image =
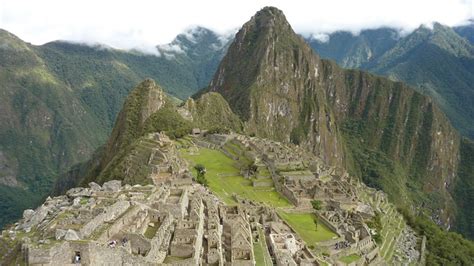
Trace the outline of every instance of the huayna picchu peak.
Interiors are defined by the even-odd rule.
[[[330,61],[320,59],[303,39],[294,33],[279,10],[268,8],[257,13],[237,34],[209,86],[209,90],[221,93],[244,122],[245,132],[258,136],[302,145],[322,158],[329,164],[349,169],[354,175],[362,178],[373,186],[384,189],[401,204],[431,205],[440,223],[450,226],[448,221],[454,219],[453,202],[447,187],[455,181],[459,159],[460,137],[431,99],[418,93],[405,85],[356,70],[343,70]],[[427,197],[419,197],[418,192],[426,193]],[[411,190],[406,187],[406,182],[412,184]],[[365,157],[373,161],[367,164]]]
[[[6,227],[0,238],[0,261],[6,265],[238,265],[469,265],[474,263],[474,244],[449,230],[455,229],[469,237],[474,233],[470,204],[474,204],[471,193],[474,186],[474,144],[455,130],[434,100],[405,84],[359,70],[341,68],[335,62],[321,58],[292,28],[282,11],[274,7],[265,7],[256,13],[236,34],[208,86],[184,101],[178,101],[166,93],[160,80],[146,79],[133,88],[124,101],[107,142],[96,150],[89,160],[74,166],[56,182],[54,193],[39,208],[24,210],[22,219]],[[180,36],[173,43],[196,47],[201,29]],[[453,46],[459,55],[464,52]]]

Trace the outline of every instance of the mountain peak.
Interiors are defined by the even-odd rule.
[[[286,19],[282,11],[273,7],[266,7],[259,11],[240,29],[229,48],[209,86],[209,90],[221,93],[231,104],[232,109],[244,120],[249,119],[251,113],[249,109],[251,94],[256,90],[261,90],[254,86],[267,87],[264,83],[272,83],[281,84],[277,79],[287,80],[291,77],[298,66],[307,66],[316,64],[313,50],[295,33]],[[311,71],[314,77],[314,66]],[[276,87],[276,94],[280,88]],[[298,62],[294,61],[304,61],[307,63]]]
[[[256,31],[261,34],[266,33],[279,32],[280,34],[286,31],[290,31],[294,33],[291,27],[282,11],[274,7],[265,7],[259,11],[252,17],[250,21],[243,26],[243,30],[247,30],[252,29]]]
[[[269,6],[263,8],[254,15],[253,19],[257,20],[258,21],[264,21],[268,22],[275,21],[283,21],[287,22],[286,18],[283,12],[279,9],[275,7]]]

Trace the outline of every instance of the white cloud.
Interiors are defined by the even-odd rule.
[[[319,41],[324,43],[329,41],[330,37],[327,33],[313,33],[312,35],[311,33],[311,38]]]
[[[287,1],[279,0],[249,0],[233,1],[211,0],[190,1],[180,0],[167,1],[137,0],[130,1],[110,0],[65,0],[0,0],[0,28],[5,29],[34,44],[42,44],[46,42],[59,39],[91,43],[104,43],[113,47],[125,49],[135,48],[155,53],[153,47],[157,44],[170,42],[176,35],[193,25],[200,25],[211,29],[219,33],[227,33],[231,30],[239,27],[244,23],[257,11],[267,5],[275,6],[283,10],[289,21],[297,32],[307,35],[332,32],[336,30],[348,30],[356,34],[362,29],[389,26],[405,31],[410,31],[422,24],[429,24],[434,21],[451,26],[461,24],[474,16],[473,0],[330,0]]]

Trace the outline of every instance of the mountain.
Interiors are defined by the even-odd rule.
[[[84,186],[93,180],[105,185],[107,180],[118,179],[129,185],[158,183],[172,176],[184,174],[178,169],[189,168],[176,149],[181,149],[181,155],[207,165],[218,178],[238,175],[240,167],[240,174],[257,172],[257,176],[268,161],[278,160],[281,168],[267,168],[274,184],[296,189],[298,196],[293,196],[294,201],[316,197],[317,193],[330,191],[329,200],[336,199],[331,208],[343,207],[337,195],[355,190],[351,195],[363,201],[374,195],[372,202],[386,202],[386,195],[370,188],[366,194],[360,194],[363,181],[371,187],[384,190],[388,194],[387,198],[398,206],[398,210],[381,211],[379,220],[371,223],[407,224],[416,230],[418,237],[426,236],[427,264],[469,264],[473,256],[472,243],[462,238],[459,234],[447,232],[433,223],[446,227],[453,226],[467,236],[472,232],[472,213],[470,209],[473,175],[472,162],[474,146],[469,140],[461,138],[432,99],[417,92],[409,86],[359,70],[344,70],[331,61],[321,59],[303,39],[294,33],[282,12],[276,8],[268,7],[258,12],[237,34],[208,87],[177,107],[153,80],[145,80],[132,91],[125,101],[109,140],[88,163],[72,170],[63,184],[80,184]],[[212,184],[209,189],[227,200],[240,202],[239,198],[254,195],[259,201],[266,200],[255,195],[253,186],[248,185],[244,191],[229,193],[226,189],[239,187],[253,179],[250,175],[245,182]],[[357,178],[347,188],[338,187],[333,191],[326,179],[336,178],[337,185],[345,182],[343,176]],[[233,161],[230,166],[219,160],[218,155],[202,151],[203,146],[224,154]],[[308,191],[306,185],[315,180],[305,175],[314,174],[322,185]],[[226,134],[211,135],[230,131],[241,132],[234,140]],[[189,133],[201,135],[197,128],[204,129],[204,139],[190,137]],[[382,234],[384,238],[397,239],[400,232]],[[405,218],[396,223],[391,220],[401,212]],[[319,159],[306,160],[308,152]],[[322,164],[332,170],[321,171]],[[297,229],[301,220],[291,224]],[[343,208],[355,211],[351,204]],[[282,203],[274,198],[270,204]],[[383,257],[394,255],[385,251]],[[382,203],[379,207],[383,209],[387,204]],[[282,178],[273,179],[274,174]],[[125,194],[117,198],[126,198]]]
[[[334,60],[340,65],[346,68],[358,68],[374,59],[379,57],[390,49],[394,47],[400,38],[399,33],[397,30],[390,28],[381,28],[377,29],[362,30],[358,35],[345,31],[338,31],[328,35],[313,36],[305,39],[309,44],[321,57]]]
[[[435,221],[447,227],[453,226],[455,218],[469,212],[460,206],[460,200],[453,200],[452,188],[466,176],[458,171],[468,163],[461,150],[470,144],[463,140],[432,99],[399,82],[395,82],[358,70],[343,70],[332,61],[322,60],[303,39],[294,33],[281,11],[273,8],[266,8],[256,14],[236,35],[207,90],[222,94],[232,109],[244,122],[244,129],[247,133],[284,142],[292,142],[306,148],[325,160],[328,164],[347,169],[371,186],[383,189],[398,206],[421,208],[430,213]],[[462,55],[469,51],[470,47],[463,44],[452,47],[452,52]]]
[[[324,42],[313,39],[309,41],[311,45],[322,57],[335,60],[344,67],[359,68],[381,75],[386,76],[394,80],[405,82],[424,94],[430,95],[434,99],[447,115],[453,124],[462,134],[471,138],[474,137],[474,90],[472,86],[474,79],[474,48],[464,37],[469,38],[469,33],[473,25],[453,28],[434,23],[432,28],[422,26],[406,36],[399,37],[395,30],[386,28],[374,30],[362,31],[360,35],[354,36],[347,32],[340,32],[330,35],[328,41]],[[338,46],[333,44],[340,41],[344,44]],[[350,36],[343,39],[340,36]]]
[[[133,87],[147,77],[158,79],[161,85],[174,101],[178,98],[184,99],[207,85],[219,61],[227,47],[226,38],[203,28],[193,28],[180,35],[170,44],[157,46],[156,55],[146,54],[136,51],[125,51],[99,45],[87,45],[60,41],[52,42],[39,46],[28,44],[7,31],[0,30],[0,203],[0,226],[18,217],[21,210],[35,205],[48,192],[57,175],[66,171],[74,164],[86,161],[100,145],[106,141],[125,98]]]
[[[458,34],[466,39],[472,44],[474,44],[474,20],[470,20],[468,24],[467,25],[459,26],[453,28]]]
[[[82,164],[78,164],[69,171],[67,175],[61,177],[55,185],[55,194],[62,194],[69,188],[76,185],[86,185],[92,181],[101,183],[111,180],[122,180],[129,184],[148,184],[151,180],[147,178],[156,166],[151,159],[156,152],[153,148],[154,142],[150,140],[149,134],[156,132],[164,132],[172,139],[180,138],[191,133],[193,128],[203,128],[215,133],[222,132],[242,132],[242,124],[240,120],[231,110],[228,104],[220,94],[214,93],[206,93],[196,100],[190,99],[178,106],[164,93],[163,89],[152,80],[147,79],[136,86],[127,97],[117,118],[110,137],[105,145],[99,148],[91,159]]]

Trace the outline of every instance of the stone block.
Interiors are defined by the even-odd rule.
[[[111,181],[105,182],[102,187],[103,187],[104,191],[113,192],[118,192],[121,188],[121,181],[117,180],[113,180]]]
[[[33,216],[35,214],[34,210],[30,209],[28,209],[24,211],[23,214],[23,219],[28,220],[30,220]]]
[[[79,240],[80,239],[76,231],[72,230],[73,229],[68,229],[68,230],[65,235],[64,239],[68,241],[77,240]]]
[[[66,230],[60,229],[56,229],[55,236],[56,240],[60,240],[60,239],[64,238],[67,232]]]

